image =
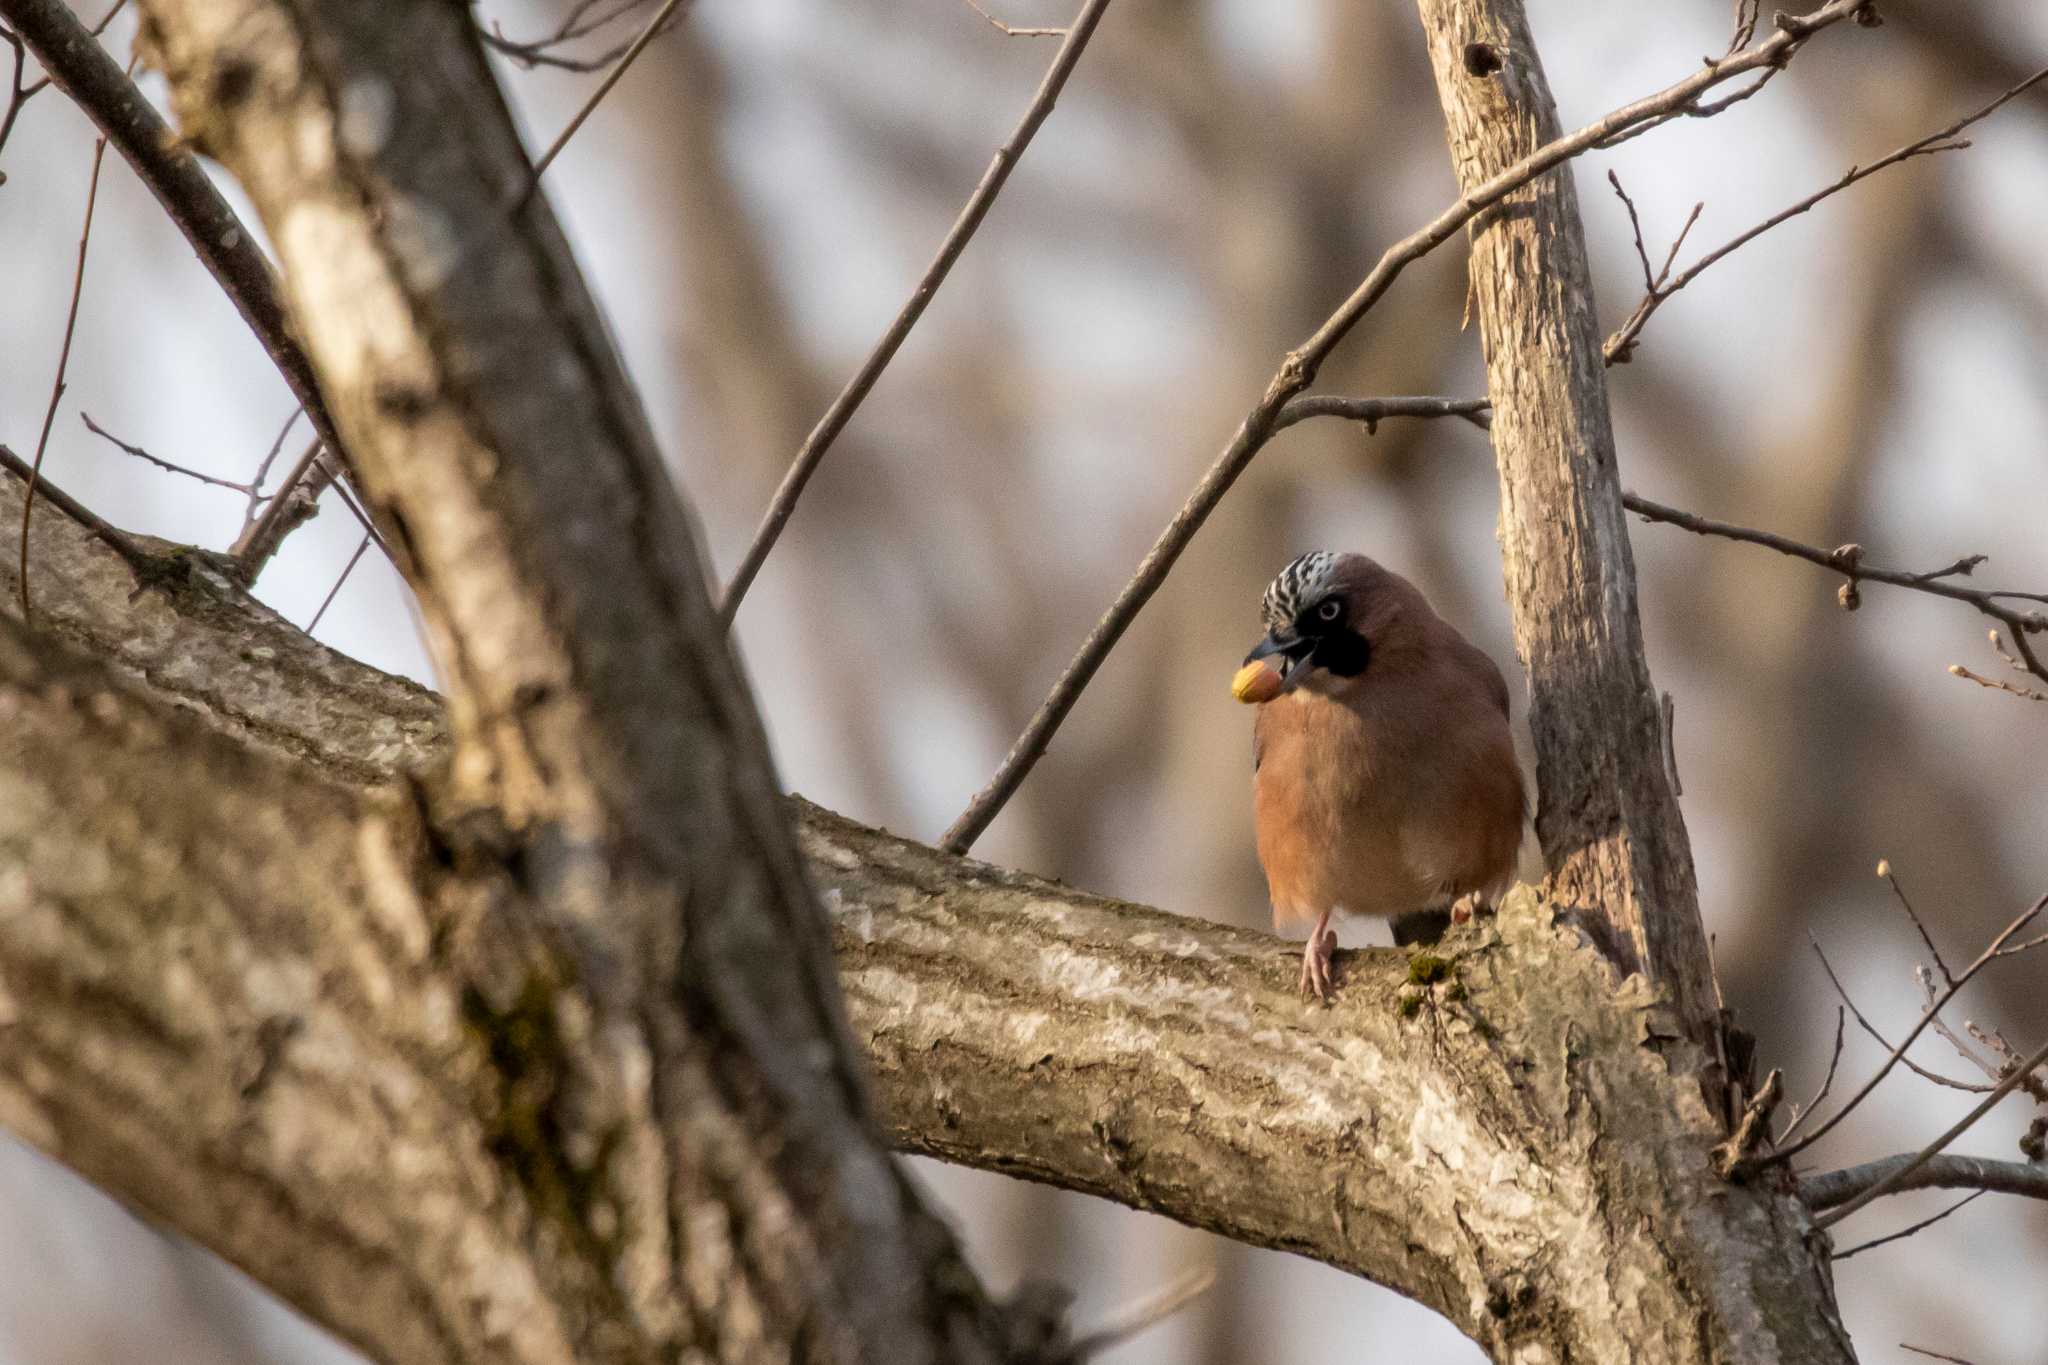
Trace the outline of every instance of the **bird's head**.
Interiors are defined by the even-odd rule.
[[[1232,687],[1239,700],[1251,703],[1267,702],[1320,676],[1332,679],[1356,678],[1368,669],[1380,630],[1397,620],[1413,587],[1363,555],[1320,551],[1302,555],[1286,566],[1264,591],[1260,609],[1268,632],[1251,650]]]

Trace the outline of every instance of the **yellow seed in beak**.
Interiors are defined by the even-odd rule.
[[[1241,668],[1234,677],[1231,688],[1232,694],[1238,701],[1248,704],[1257,704],[1269,701],[1280,694],[1283,683],[1281,675],[1262,660],[1254,660]]]

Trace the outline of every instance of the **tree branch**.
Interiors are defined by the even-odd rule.
[[[1861,545],[1846,544],[1830,550],[1797,542],[1779,534],[1716,521],[1629,494],[1623,495],[1626,508],[1647,520],[1669,524],[1694,533],[1754,544],[1842,573],[1847,581],[1843,602],[1852,611],[1861,601],[1850,589],[1865,581],[1896,586],[1968,603],[1981,613],[2009,627],[2013,643],[2028,672],[2048,682],[2048,668],[2026,639],[2029,634],[2048,631],[2048,615],[2038,610],[2024,611],[2005,604],[2010,601],[2048,603],[2048,594],[2008,590],[1985,590],[1959,587],[1947,579],[1971,574],[1985,556],[1973,555],[1941,568],[1917,573],[1865,564]]]
[[[17,29],[53,81],[105,134],[157,200],[248,325],[331,451],[345,451],[306,355],[292,333],[271,271],[257,243],[209,180],[186,143],[172,132],[129,78],[61,0],[0,0],[0,15]]]
[[[942,837],[942,845],[958,853],[968,850],[1019,787],[1110,652],[1158,588],[1200,527],[1273,433],[1275,420],[1285,403],[1312,383],[1323,361],[1409,265],[1548,172],[1626,130],[1695,106],[1705,92],[1748,71],[1783,66],[1811,34],[1863,11],[1869,0],[1832,0],[1804,17],[1781,16],[1780,29],[1762,43],[1714,63],[1665,89],[1623,107],[1569,135],[1551,139],[1465,189],[1462,196],[1429,223],[1387,249],[1357,287],[1306,341],[1285,357],[1260,398],[1147,553],[1036,710],[994,774]]]
[[[1916,1163],[1916,1154],[1906,1153],[1840,1170],[1801,1178],[1797,1186],[1801,1198],[1816,1211],[1834,1209],[1889,1180],[1892,1194],[1931,1188],[1980,1190],[2048,1200],[2048,1164],[1942,1154]]]
[[[529,1109],[514,1170],[608,1304],[563,1284],[567,1340],[585,1358],[817,1358],[965,1362],[1056,1359],[1058,1317],[996,1307],[876,1137],[832,968],[828,933],[797,858],[748,689],[717,630],[689,520],[571,253],[543,199],[509,212],[530,180],[530,165],[463,5],[364,6],[344,0],[147,0],[150,31],[179,116],[240,180],[276,243],[294,316],[374,507],[397,528],[448,689],[454,751],[423,805],[451,872],[422,892],[538,948],[514,964],[484,962],[467,989],[494,1030],[540,1030],[544,1059],[493,1050],[492,1084]]]
[[[997,151],[905,304],[804,441],[777,488],[755,534],[727,586],[719,606],[720,623],[728,630],[745,596],[788,521],[807,482],[900,348],[974,235],[1058,97],[1108,7],[1109,0],[1086,0],[1011,136]]]
[[[1938,131],[1917,139],[1866,165],[1852,167],[1832,183],[1807,196],[1701,256],[1667,284],[1672,259],[1667,258],[1662,273],[1651,279],[1645,259],[1646,292],[1626,321],[1603,343],[1603,355],[1609,363],[1627,363],[1643,329],[1659,307],[1718,261],[1781,224],[1807,212],[1826,199],[1884,169],[1915,157],[1968,148],[1970,142],[1953,140],[1962,131],[1985,118],[2048,77],[2046,68],[2015,84],[1989,102]],[[1637,250],[1642,252],[1642,242],[1633,204],[1622,194],[1636,232]],[[1674,259],[1685,235],[1682,231],[1670,250]]]
[[[1080,1189],[1362,1273],[1437,1307],[1504,1359],[1620,1358],[1624,1339],[1660,1341],[1674,1359],[1699,1355],[1714,1309],[1766,1283],[1786,1311],[1734,1322],[1726,1361],[1842,1361],[1825,1292],[1804,1257],[1805,1214],[1769,1181],[1727,1187],[1708,1164],[1720,1131],[1695,1082],[1702,1058],[1640,981],[1624,981],[1525,892],[1500,919],[1460,931],[1430,984],[1413,983],[1405,955],[1365,951],[1346,965],[1358,986],[1329,1011],[1304,1007],[1293,992],[1292,946],[1263,934],[1158,913],[920,847],[799,804],[802,850],[831,910],[857,1036],[866,1050],[891,1138],[902,1147]],[[217,1025],[163,1067],[166,1092],[219,1095],[194,1112],[228,1115],[229,1079],[262,1073],[265,1038],[293,1028],[265,1085],[235,1131],[254,1143],[303,1111],[271,1107],[321,1055],[309,1042],[361,1024],[348,1002],[299,995],[245,1015],[249,956],[154,908],[166,897],[261,919],[249,932],[316,964],[289,976],[311,989],[341,989],[382,960],[386,923],[421,864],[380,853],[355,873],[323,859],[404,845],[411,803],[373,794],[336,806],[332,788],[375,786],[439,765],[448,749],[434,697],[307,640],[199,562],[188,579],[130,604],[127,571],[90,530],[56,514],[37,521],[52,628],[156,692],[171,677],[171,724],[212,737],[163,748],[185,807],[207,808],[216,751],[268,774],[293,772],[359,833],[225,810],[237,832],[200,841],[234,855],[220,875],[282,864],[270,899],[212,893],[203,874],[130,898],[103,884],[83,949],[36,937],[65,904],[44,905],[33,920],[0,911],[0,985],[38,976],[51,954],[90,967],[97,942],[121,942],[137,994],[161,991],[164,962],[191,958],[236,980],[183,998],[207,1001]],[[37,1073],[31,1106],[0,1048],[0,1114],[50,1152],[224,1253],[360,1344],[423,1331],[472,1286],[435,1261],[454,1209],[404,1182],[349,1187],[360,1214],[344,1228],[212,1218],[203,1183],[150,1183],[188,1159],[182,1112],[117,1130],[136,1144],[157,1133],[165,1151],[97,1154],[98,1111],[73,1124],[36,1122],[99,1094],[99,1075],[64,1066]],[[31,870],[3,888],[46,886],[34,857],[98,866],[80,855],[134,820],[124,779],[102,822],[89,802],[0,800],[0,863]],[[100,739],[67,731],[28,756],[21,725],[0,728],[0,787],[21,771],[53,792],[102,791]],[[449,987],[432,952],[376,998],[401,1032]],[[314,1218],[332,1196],[302,1168],[259,1168],[279,1220]],[[440,1152],[459,1153],[488,1123],[421,1099]],[[444,1231],[407,1224],[332,1278],[325,1258],[370,1229],[414,1216]],[[365,1268],[433,1291],[396,1309],[359,1284]],[[99,714],[101,686],[82,676],[64,688],[60,716]],[[574,1245],[520,1239],[535,1276]],[[469,911],[459,942],[483,949],[496,931]],[[504,1180],[511,1224],[532,1192],[521,1180]],[[276,1249],[304,1244],[303,1291]],[[18,480],[0,478],[0,517],[21,496]],[[384,889],[361,904],[348,899],[371,871]],[[140,850],[119,864],[163,880]],[[0,680],[0,709],[18,705],[13,682]],[[448,913],[426,894],[419,914]]]

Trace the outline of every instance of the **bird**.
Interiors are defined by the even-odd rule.
[[[1490,906],[1512,884],[1527,818],[1526,796],[1509,724],[1509,691],[1499,667],[1438,614],[1412,582],[1362,554],[1315,551],[1289,562],[1263,592],[1260,614],[1267,633],[1251,650],[1233,685],[1234,696],[1258,707],[1253,729],[1254,825],[1276,928],[1311,923],[1300,975],[1301,993],[1327,1002],[1331,989],[1335,913],[1389,917],[1399,945],[1439,938],[1463,898]]]

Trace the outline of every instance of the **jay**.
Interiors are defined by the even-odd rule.
[[[1302,994],[1328,999],[1336,934],[1328,927],[1335,912],[1390,917],[1398,945],[1440,936],[1452,917],[1447,908],[1465,896],[1490,905],[1513,881],[1526,815],[1525,793],[1508,723],[1509,691],[1498,667],[1437,614],[1415,585],[1363,555],[1314,552],[1287,564],[1262,595],[1264,638],[1252,649],[1232,688],[1239,700],[1257,705],[1253,750],[1256,841],[1277,928],[1310,922],[1300,978]]]

